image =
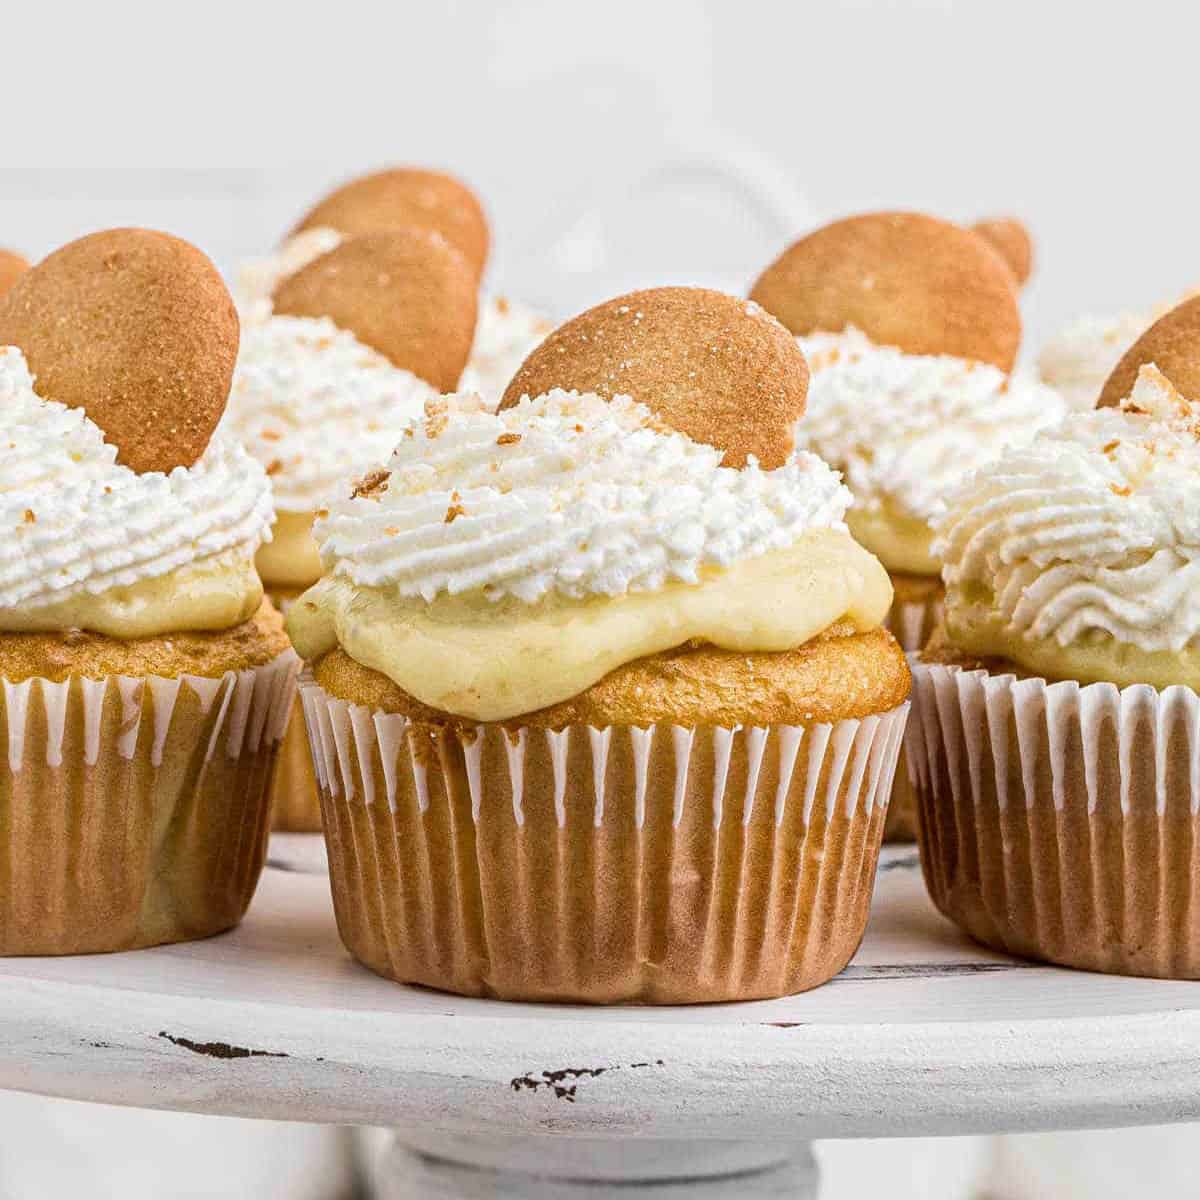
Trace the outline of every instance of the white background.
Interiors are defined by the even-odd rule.
[[[963,220],[994,211],[1026,217],[1037,236],[1040,264],[1026,303],[1030,344],[1078,312],[1151,306],[1198,282],[1193,151],[1195,20],[1183,5],[1163,2],[1084,4],[1029,0],[783,3],[682,0],[609,0],[592,6],[545,0],[503,0],[493,4],[96,5],[77,12],[4,9],[4,166],[73,169],[0,172],[0,239],[37,255],[83,231],[116,223],[155,224],[199,242],[224,267],[273,243],[324,186],[368,166],[403,161],[449,165],[477,184],[491,211],[498,241],[492,280],[563,315],[630,282],[707,280],[742,289],[784,242],[810,220],[883,205],[917,207]],[[678,174],[661,188],[644,177],[657,163],[714,154],[747,163],[773,195],[774,222],[732,189],[699,185],[691,202]]]

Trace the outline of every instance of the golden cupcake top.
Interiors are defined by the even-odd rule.
[[[556,329],[528,357],[506,389],[501,407],[510,408],[524,397],[535,397],[557,389],[610,397],[625,395],[647,406],[668,425],[696,441],[722,449],[726,466],[739,467],[753,458],[766,469],[782,466],[794,448],[794,424],[803,415],[808,384],[808,367],[793,338],[758,305],[707,289],[671,287],[630,293],[590,309]]]

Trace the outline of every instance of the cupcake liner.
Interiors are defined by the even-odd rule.
[[[316,833],[321,832],[321,808],[303,714],[298,693],[292,706],[283,740],[280,746],[271,797],[272,810],[271,829],[281,832]],[[270,598],[275,607],[285,616],[296,594],[272,593]]]
[[[0,724],[0,955],[52,955],[114,951],[206,936],[237,924],[250,901],[264,860],[271,769],[293,695],[298,661],[291,650],[268,664],[211,678],[197,676],[47,680],[2,681]]]
[[[917,663],[914,670],[914,718],[906,739],[920,813],[921,856],[928,889],[940,910],[977,940],[1011,953],[1099,971],[1173,978],[1200,978],[1200,696],[1190,689],[1055,682]]]
[[[486,725],[464,729],[423,725],[331,697],[313,682],[300,689],[321,793],[335,910],[342,939],[357,959],[384,976],[465,994],[553,1001],[685,1003],[778,996],[815,986],[840,970],[854,953],[865,925],[892,777],[899,754],[908,705],[879,716],[808,727],[717,728],[572,726],[559,731]]]
[[[884,622],[884,626],[893,634],[905,652],[916,653],[924,649],[934,631],[942,621],[944,614],[944,595],[939,594],[924,601],[895,601]]]
[[[322,827],[320,801],[303,712],[298,697],[293,702],[279,751],[272,790],[272,813],[271,828],[276,831],[298,833],[319,833]]]
[[[885,627],[893,634],[910,659],[922,650],[944,617],[944,594],[939,594],[923,601],[895,601],[884,623]],[[910,777],[911,773],[905,761],[896,772],[885,826],[884,843],[912,842],[917,838],[917,804]]]
[[[917,839],[918,812],[916,795],[912,783],[905,753],[899,766],[895,773],[891,795],[887,809],[884,832],[884,842],[890,844],[912,842]]]

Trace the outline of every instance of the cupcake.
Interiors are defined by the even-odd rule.
[[[945,625],[916,667],[917,714],[907,746],[920,808],[922,862],[937,907],[973,937],[1011,953],[1099,971],[1181,978],[1200,978],[1200,908],[1195,900],[1196,850],[1200,837],[1200,403],[1200,322],[1200,300],[1173,310],[1136,342],[1104,389],[1104,407],[1070,415],[1033,443],[1011,449],[964,481],[948,499],[937,540],[947,587]]]
[[[473,397],[447,397],[402,432],[394,453],[315,523],[325,574],[289,611],[289,633],[314,674],[302,691],[320,789],[338,929],[353,955],[380,975],[463,994],[551,1001],[685,1003],[783,995],[819,984],[845,965],[862,935],[911,681],[902,651],[880,625],[892,598],[885,570],[848,535],[842,519],[850,498],[826,464],[792,449],[792,429],[803,409],[807,372],[796,342],[753,304],[699,289],[664,289],[621,297],[559,328],[517,373],[497,414]]]
[[[0,955],[48,955],[115,951],[206,936],[236,925],[252,896],[264,858],[270,778],[294,687],[296,663],[277,614],[264,600],[253,558],[271,525],[271,493],[265,473],[242,449],[214,432],[226,402],[238,343],[237,313],[213,266],[197,249],[164,234],[127,228],[96,234],[65,246],[22,275],[0,303],[0,401],[7,417],[0,447],[0,730],[0,860],[6,864],[0,912]]]
[[[285,611],[295,597],[321,577],[321,563],[311,531],[315,513],[328,498],[346,491],[359,465],[386,459],[399,429],[423,414],[426,403],[457,384],[473,339],[476,288],[473,273],[458,253],[433,234],[411,229],[349,238],[275,285],[272,316],[245,326],[225,424],[272,477],[277,517],[272,540],[260,547],[256,565],[274,604]],[[302,715],[297,702],[284,743],[274,789],[274,828],[290,831],[320,831],[320,811]]]
[[[896,597],[888,622],[906,651],[917,651],[940,619],[943,591],[932,526],[947,492],[964,473],[989,460],[1011,442],[1027,440],[1062,414],[1065,408],[1055,392],[1027,376],[1011,373],[1019,343],[1020,323],[1011,270],[979,236],[949,223],[916,214],[881,213],[835,222],[798,241],[764,272],[750,293],[797,335],[813,374],[806,417],[797,430],[797,440],[842,472],[854,499],[846,520],[853,535],[888,567]],[[912,797],[902,773],[892,807],[890,837],[904,841],[914,837]]]

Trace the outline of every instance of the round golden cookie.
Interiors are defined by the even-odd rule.
[[[14,252],[0,248],[0,298],[13,286],[19,277],[27,271],[30,265],[28,261],[20,255]]]
[[[443,392],[454,391],[471,351],[477,314],[477,282],[465,258],[438,234],[418,228],[353,236],[281,282],[274,292],[274,312],[287,315],[328,318],[397,365],[415,374]]]
[[[981,219],[971,227],[973,231],[983,237],[1000,255],[1008,265],[1019,287],[1024,285],[1032,275],[1034,253],[1032,237],[1024,224],[1014,217]]]
[[[854,325],[876,344],[896,347],[909,354],[942,354],[987,363],[1009,372],[1016,358],[1021,334],[1020,316],[1010,270],[990,246],[968,229],[918,213],[886,212],[856,216],[824,226],[793,244],[761,274],[750,295],[796,335],[840,331]]]
[[[1123,356],[1105,383],[1096,407],[1116,406],[1132,392],[1141,366],[1155,364],[1180,393],[1189,399],[1200,398],[1200,295],[1178,305],[1163,316],[1144,332]]]
[[[724,465],[739,467],[753,454],[767,470],[782,465],[794,448],[793,427],[805,410],[809,369],[793,337],[757,305],[719,292],[699,288],[669,287],[631,293],[592,308],[556,329],[528,356],[506,389],[501,408],[512,407],[525,395],[536,397],[557,388],[596,393],[608,399],[623,393],[646,405],[671,428],[724,451]]]
[[[356,178],[324,197],[293,229],[292,234],[319,227],[331,228],[347,236],[413,227],[436,231],[460,251],[472,267],[477,280],[482,275],[488,256],[490,236],[486,215],[476,194],[462,182],[444,173],[414,168],[394,168]]]
[[[63,246],[23,274],[0,302],[0,345],[15,345],[23,351],[41,396],[84,410],[118,449],[118,461],[141,473],[191,465],[202,455],[225,409],[238,350],[240,329],[234,304],[216,268],[200,250],[176,237],[146,229],[124,228],[92,234]]]

